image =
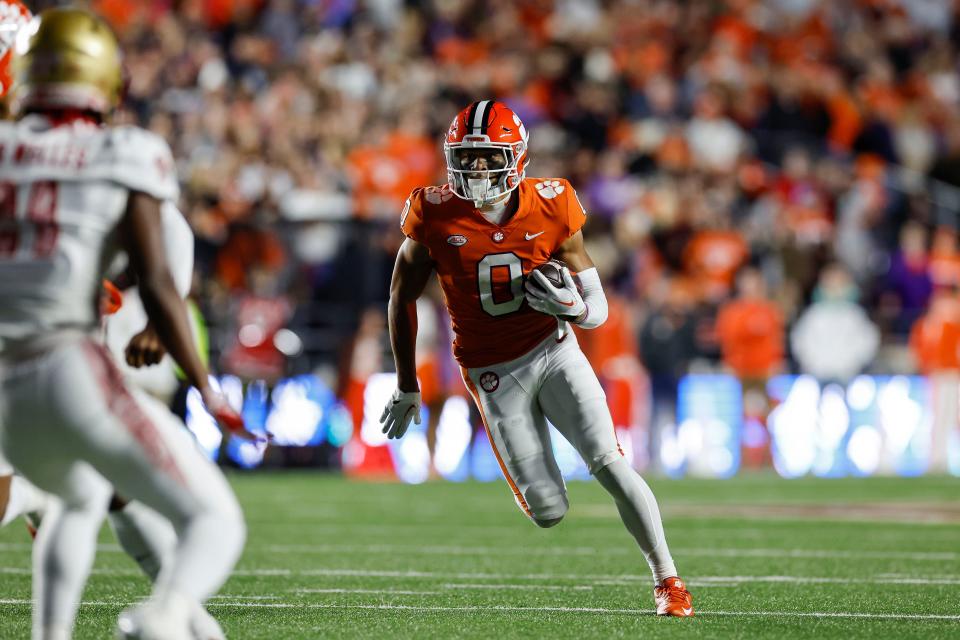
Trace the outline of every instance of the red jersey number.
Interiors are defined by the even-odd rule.
[[[40,181],[32,184],[28,196],[25,217],[34,227],[32,255],[36,258],[46,258],[53,254],[59,234],[59,227],[56,220],[57,202],[57,183],[52,181]],[[0,258],[11,257],[16,253],[20,242],[20,228],[17,222],[17,186],[12,183],[0,183]]]

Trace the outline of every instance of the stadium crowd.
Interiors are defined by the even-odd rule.
[[[839,381],[865,369],[884,373],[957,368],[959,258],[956,215],[960,210],[960,3],[947,0],[488,0],[99,0],[92,3],[121,33],[129,76],[128,115],[171,141],[184,189],[182,207],[198,237],[196,294],[212,324],[222,327],[261,321],[261,334],[221,341],[222,366],[269,378],[291,366],[377,369],[386,346],[382,317],[393,256],[402,237],[396,222],[412,187],[445,182],[440,140],[455,112],[474,99],[494,96],[520,113],[532,137],[529,175],[569,177],[591,215],[585,234],[611,297],[612,319],[586,345],[598,366],[621,355],[640,355],[656,390],[673,390],[678,376],[693,368],[727,368],[749,381],[792,369]],[[262,339],[287,324],[302,338],[307,354],[291,362]],[[446,358],[448,334],[440,328],[434,350]]]

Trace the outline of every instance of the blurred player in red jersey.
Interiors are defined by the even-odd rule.
[[[465,382],[481,412],[490,442],[519,507],[541,528],[557,525],[569,509],[565,486],[552,451],[547,424],[548,419],[580,453],[592,473],[614,499],[626,527],[637,540],[653,573],[657,614],[684,617],[694,615],[690,595],[679,578],[667,546],[656,501],[647,485],[623,457],[600,383],[567,326],[568,321],[588,329],[601,325],[607,318],[607,304],[597,272],[584,247],[581,229],[587,217],[570,183],[563,179],[529,179],[524,176],[528,158],[528,135],[519,117],[501,102],[486,100],[471,104],[453,119],[444,143],[449,183],[414,191],[406,202],[400,222],[406,238],[398,253],[391,286],[389,325],[399,384],[380,419],[389,438],[401,438],[413,418],[419,423],[421,399],[416,375],[415,346],[417,327],[416,303],[434,269],[438,276],[455,332],[454,349]],[[562,261],[580,277],[582,295],[567,267],[562,268],[563,287],[556,287],[533,268],[553,258]]]

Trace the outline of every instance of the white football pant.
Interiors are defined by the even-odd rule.
[[[239,557],[246,531],[240,507],[221,472],[198,451],[186,429],[160,402],[126,386],[110,354],[102,345],[87,337],[71,337],[48,353],[15,362],[0,360],[0,448],[18,471],[40,488],[60,498],[61,505],[45,515],[34,549],[34,638],[69,637],[82,589],[92,564],[96,539],[114,487],[127,498],[139,500],[165,516],[176,528],[179,540],[175,556],[159,577],[154,588],[154,598],[162,607],[164,600],[188,598],[202,603],[221,586]]]
[[[520,358],[490,366],[463,370],[464,379],[481,412],[490,442],[518,505],[538,526],[549,527],[559,523],[568,510],[566,487],[553,453],[547,423],[547,419],[580,454],[590,471],[615,500],[624,523],[639,544],[658,583],[664,578],[677,575],[665,539],[657,503],[645,482],[627,463],[620,448],[602,387],[586,357],[579,348],[575,334],[569,331],[561,341],[552,335]]]

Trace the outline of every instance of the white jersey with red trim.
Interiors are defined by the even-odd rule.
[[[105,127],[82,121],[56,125],[43,116],[32,115],[15,122],[0,122],[0,300],[0,346],[63,330],[93,331],[99,324],[98,301],[102,276],[118,251],[115,230],[126,209],[129,191],[140,191],[166,202],[177,199],[179,192],[171,151],[159,136],[135,127]]]

